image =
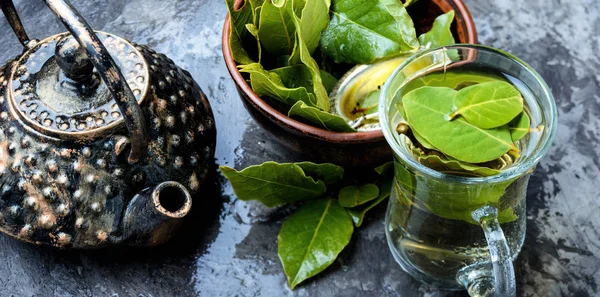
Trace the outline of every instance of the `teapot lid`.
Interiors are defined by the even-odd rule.
[[[14,32],[26,51],[12,66],[10,77],[1,84],[9,85],[7,98],[10,112],[16,118],[45,135],[77,141],[89,140],[106,135],[121,127],[120,122],[124,122],[129,134],[131,148],[127,161],[132,164],[138,162],[148,147],[148,130],[139,102],[145,97],[149,84],[148,68],[140,52],[129,42],[107,33],[98,32],[102,39],[96,34],[68,0],[43,0],[46,4],[68,29],[71,35],[61,34],[46,38],[41,42],[29,39],[11,0],[1,0],[0,6]],[[112,96],[106,95],[98,76]],[[110,45],[112,52],[108,50],[104,43]],[[131,85],[135,85],[136,95],[132,90]],[[111,53],[117,57],[117,62],[112,58]],[[123,72],[129,74],[127,79]],[[0,114],[1,118],[8,114]],[[115,113],[118,108],[119,114]]]
[[[71,34],[63,33],[46,38],[40,42],[28,43],[28,49],[13,66],[8,82],[6,98],[9,102],[13,115],[20,119],[30,127],[46,135],[67,139],[79,140],[90,139],[107,134],[123,122],[123,116],[112,94],[99,76],[84,50]],[[145,98],[149,88],[149,73],[147,63],[136,47],[129,42],[117,36],[96,30],[96,35],[101,40],[123,75],[139,105]],[[0,77],[0,83],[4,83],[5,77]]]

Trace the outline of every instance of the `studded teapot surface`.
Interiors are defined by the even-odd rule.
[[[213,162],[216,132],[212,113],[206,97],[187,71],[180,69],[169,58],[150,49],[105,32],[93,32],[67,0],[45,0],[48,5],[68,27],[71,33],[58,34],[39,41],[29,40],[10,1],[2,1],[2,9],[26,49],[23,54],[0,69],[0,231],[23,241],[65,248],[94,248],[117,244],[142,245],[157,245],[168,240],[192,206],[192,199],[198,192]]]

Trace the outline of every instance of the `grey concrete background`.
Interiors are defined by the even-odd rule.
[[[0,235],[0,296],[323,296],[464,296],[464,293],[441,292],[418,284],[398,268],[387,249],[383,231],[383,206],[371,213],[365,225],[356,232],[352,242],[335,263],[321,275],[290,291],[277,256],[276,237],[286,210],[272,213],[257,205],[237,201],[223,178],[217,177],[207,187],[206,193],[195,202],[195,214],[186,224],[186,232],[166,246],[147,250],[116,249],[97,251],[60,251],[27,245]],[[516,263],[519,296],[600,296],[600,187],[600,71],[600,3],[596,0],[534,0],[522,1],[500,0],[465,0],[475,19],[481,43],[507,50],[528,62],[547,80],[556,98],[560,114],[558,134],[553,148],[534,173],[528,192],[528,231],[525,245]],[[220,39],[226,8],[222,0],[73,0],[74,4],[94,27],[149,46],[168,55],[180,66],[190,71],[209,97],[214,110],[219,134],[215,163],[241,167],[269,160],[283,161],[298,160],[266,137],[243,108],[222,59]],[[39,0],[20,0],[17,5],[30,36],[40,38],[65,30]],[[0,18],[0,62],[19,54],[20,48],[6,21]]]

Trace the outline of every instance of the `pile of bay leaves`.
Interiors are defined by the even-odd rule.
[[[285,220],[278,235],[278,253],[288,280],[288,284],[292,289],[300,283],[322,271],[334,262],[338,255],[350,241],[354,228],[362,225],[366,213],[390,196],[393,175],[391,162],[375,169],[377,178],[372,182],[359,185],[349,185],[348,176],[344,176],[344,168],[330,163],[317,164],[309,162],[285,163],[266,162],[260,165],[251,166],[240,171],[221,165],[220,170],[231,183],[237,198],[244,201],[257,200],[270,208],[300,202],[304,202],[294,213]]]
[[[254,92],[272,106],[290,117],[314,126],[337,132],[352,132],[356,131],[343,118],[329,112],[330,108],[329,94],[341,76],[353,65],[371,63],[381,60],[416,52],[420,49],[455,43],[450,28],[454,18],[454,11],[438,16],[429,32],[417,37],[413,21],[404,6],[417,1],[406,1],[403,6],[401,0],[246,0],[242,8],[234,9],[234,0],[226,0],[231,19],[230,49],[240,72],[245,74]]]

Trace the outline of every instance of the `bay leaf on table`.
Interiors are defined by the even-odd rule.
[[[288,14],[292,19],[296,30],[294,48],[289,59],[289,65],[303,64],[306,65],[312,74],[313,88],[314,95],[316,100],[315,105],[322,110],[329,110],[330,106],[327,90],[326,90],[321,77],[321,73],[318,64],[311,55],[310,49],[308,47],[306,38],[310,38],[311,34],[316,34],[317,31],[311,30],[310,33],[303,31],[308,29],[306,29],[301,18],[297,16],[294,7],[295,0],[288,0],[285,5],[287,6]],[[325,0],[305,0],[305,8],[311,3],[315,5]],[[311,13],[305,13],[304,8],[302,17],[305,18],[305,22],[310,21],[310,18],[313,17]]]
[[[335,261],[338,255],[350,241],[354,229],[352,219],[345,209],[335,199],[318,199],[304,204],[294,213],[285,220],[278,235],[278,254],[281,261],[291,289],[295,288],[298,284],[322,271]]]
[[[530,132],[530,119],[526,112],[523,112],[516,117],[508,124],[513,142],[518,141]]]
[[[356,130],[349,126],[347,122],[342,118],[336,115],[326,112],[314,107],[309,106],[304,102],[300,101],[295,104],[291,108],[288,113],[288,116],[297,119],[303,119],[318,127],[332,131],[339,132],[355,132]]]
[[[303,87],[289,88],[285,86],[281,77],[275,72],[266,71],[259,63],[252,63],[254,64],[241,65],[237,67],[241,72],[250,74],[250,83],[253,90],[258,96],[268,96],[281,102],[288,106],[292,106],[298,102],[303,102],[310,106],[315,106],[315,99],[313,94]],[[283,71],[279,71],[279,73],[288,73]]]
[[[270,54],[275,55],[289,55],[293,51],[295,40],[295,27],[292,19],[288,14],[286,7],[277,7],[269,1],[266,1],[262,6],[260,16],[258,31],[261,42],[266,51]]]
[[[518,152],[518,148],[514,147],[508,126],[490,129],[482,129],[468,122],[464,118],[460,117],[450,121],[446,118],[452,111],[452,101],[457,91],[444,87],[432,87],[426,86],[414,90],[403,96],[403,104],[409,125],[414,130],[441,152],[463,162],[472,163],[481,163],[493,160],[510,151]]]
[[[425,33],[420,35],[418,39],[422,47],[426,49],[442,46],[455,44],[455,40],[451,31],[451,25],[454,19],[455,15],[454,11],[452,9],[446,13],[439,16],[435,19],[431,29]]]
[[[404,53],[417,50],[419,45],[413,22],[400,1],[396,0],[345,0],[343,1],[334,1],[331,10],[331,20],[327,28],[323,31],[320,42],[323,53],[329,56],[337,63],[349,63],[356,64],[369,63],[379,59],[395,56]]]
[[[273,207],[288,203],[319,198],[326,192],[326,187],[324,182],[320,180],[316,181],[311,177],[306,175],[300,166],[288,163],[280,164],[273,162],[266,162],[259,165],[250,166],[240,171],[234,169],[226,166],[219,166],[220,170],[230,182],[238,199],[245,201],[253,200],[257,200],[269,207]]]
[[[338,200],[341,205],[346,208],[350,208],[361,205],[375,199],[379,196],[379,189],[376,184],[369,183],[362,185],[355,185],[347,186],[341,189],[338,194]]]
[[[322,163],[318,164],[310,162],[303,162],[293,163],[297,165],[304,171],[304,173],[308,176],[312,177],[316,180],[321,180],[327,184],[334,184],[342,180],[344,175],[344,171],[343,167],[330,163]]]
[[[487,129],[499,127],[508,123],[523,111],[523,99],[520,92],[511,84],[503,81],[492,81],[473,85],[462,89],[453,97],[454,110],[449,117],[453,119],[460,115],[470,123],[480,128]]]
[[[389,178],[383,181],[379,187],[379,194],[377,198],[369,203],[355,208],[348,209],[348,213],[349,213],[356,227],[360,227],[364,220],[365,216],[368,211],[372,209],[390,196],[393,178]]]

